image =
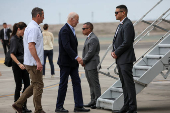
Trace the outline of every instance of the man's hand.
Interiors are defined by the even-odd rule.
[[[39,70],[41,72],[43,68],[43,67],[40,61],[38,62],[37,63],[37,69],[35,70]]]
[[[85,67],[85,64],[83,64],[82,67]]]
[[[1,43],[3,43],[2,39],[1,38]]]
[[[115,53],[116,52],[111,52],[111,56],[115,59],[117,59],[117,57]]]
[[[77,60],[79,64],[83,65],[83,60],[79,57],[78,56]]]

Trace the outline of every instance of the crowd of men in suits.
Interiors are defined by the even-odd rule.
[[[60,68],[60,82],[58,90],[58,95],[57,99],[55,112],[70,112],[63,107],[66,95],[67,89],[68,79],[69,75],[71,76],[73,88],[75,105],[74,112],[88,112],[91,110],[83,107],[90,107],[95,110],[96,106],[96,102],[101,94],[101,90],[99,81],[99,77],[97,69],[97,65],[99,64],[100,60],[99,54],[100,50],[100,45],[99,40],[93,31],[93,24],[89,22],[84,23],[82,29],[82,33],[87,37],[84,44],[82,55],[82,57],[78,56],[78,50],[77,52],[78,43],[74,27],[76,27],[79,22],[79,16],[76,12],[71,12],[68,16],[67,23],[60,29],[58,41],[59,45],[59,54],[57,63]],[[114,112],[123,113],[137,113],[136,93],[133,78],[132,72],[133,62],[136,60],[133,45],[135,35],[133,25],[131,21],[127,16],[128,10],[125,5],[120,5],[116,7],[115,14],[116,20],[120,20],[120,23],[117,28],[113,40],[113,47],[111,55],[116,61],[119,73],[119,76],[122,83],[122,87],[124,96],[124,106],[120,110]],[[37,7],[32,10],[32,20],[29,24],[25,31],[24,36],[24,48],[24,58],[28,59],[24,61],[24,65],[29,66],[28,71],[32,77],[31,78],[31,87],[27,88],[18,100],[12,106],[17,113],[21,113],[21,107],[25,100],[32,95],[34,96],[35,113],[45,113],[42,108],[41,103],[41,99],[43,83],[41,73],[43,64],[42,57],[42,52],[41,48],[35,45],[42,46],[42,35],[39,24],[43,22],[44,17],[44,13],[43,9]],[[81,83],[78,72],[79,64],[83,66],[85,70],[85,74],[90,88],[91,101],[86,105],[83,103],[83,99],[81,87]],[[6,55],[6,47],[9,47],[8,43],[9,38],[8,36],[11,31],[10,29],[6,27],[6,23],[4,23],[4,29],[1,30],[0,34],[1,40],[4,48],[4,52]],[[41,92],[34,90],[41,86]],[[38,74],[39,78],[33,77]],[[27,57],[28,53],[32,59]]]

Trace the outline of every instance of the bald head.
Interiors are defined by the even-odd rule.
[[[79,15],[77,13],[73,12],[71,12],[68,16],[67,23],[69,23],[72,27],[76,27],[79,21]]]

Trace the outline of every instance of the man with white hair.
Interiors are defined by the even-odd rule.
[[[58,39],[59,47],[59,53],[57,65],[58,64],[60,68],[60,82],[58,91],[58,95],[55,112],[70,112],[67,110],[63,108],[65,107],[63,107],[66,94],[67,90],[68,79],[69,75],[71,76],[73,89],[74,95],[74,99],[75,105],[74,112],[88,112],[91,110],[89,109],[85,109],[83,106],[83,102],[81,86],[81,82],[79,77],[78,70],[79,65],[78,63],[82,64],[83,63],[82,60],[78,55],[77,49],[78,43],[75,33],[74,27],[76,27],[79,21],[79,16],[77,13],[73,12],[72,12],[68,15],[68,19],[66,24],[60,29],[59,36],[59,41]]]

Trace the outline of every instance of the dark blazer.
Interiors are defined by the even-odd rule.
[[[113,53],[115,50],[115,54],[117,55],[116,63],[119,64],[134,63],[132,62],[136,61],[136,59],[134,51],[133,44],[135,36],[134,26],[133,25],[131,21],[131,20],[126,17],[124,21],[123,20],[123,24],[120,24],[117,35],[116,36],[115,38],[114,36],[113,43],[113,51],[112,49]]]
[[[75,59],[78,54],[77,50],[78,42],[76,36],[75,37],[71,29],[67,23],[60,29],[58,42],[59,44],[59,51],[58,62],[57,62],[59,66],[66,66],[75,67],[79,66],[77,60]]]
[[[85,40],[87,41],[85,41],[82,54],[83,62],[85,65],[85,69],[88,70],[97,69],[97,67],[100,61],[99,53],[100,51],[100,45],[99,40],[96,35],[92,32],[89,37],[89,38]]]
[[[4,29],[5,28],[1,29],[0,34],[0,40],[1,38],[4,42]],[[7,28],[7,32],[8,40],[10,39],[10,33],[13,31],[9,28]]]

